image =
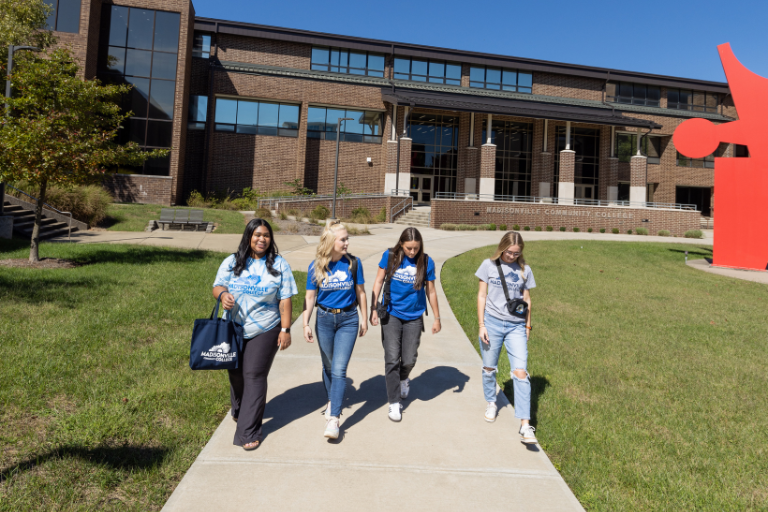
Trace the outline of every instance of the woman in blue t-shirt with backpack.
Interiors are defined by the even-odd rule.
[[[318,310],[315,327],[323,368],[323,379],[328,401],[325,412],[326,424],[324,437],[337,440],[339,433],[339,421],[346,389],[346,371],[358,334],[361,338],[367,332],[366,305],[363,270],[360,260],[348,253],[349,236],[344,224],[336,223],[325,227],[316,251],[316,259],[310,264],[307,277],[305,310],[303,314],[304,336],[306,341],[311,343],[315,340],[309,322],[316,302]],[[357,306],[362,311],[362,324],[358,319]]]
[[[405,229],[395,247],[384,252],[373,288],[371,314],[371,324],[375,326],[382,322],[382,342],[385,352],[385,377],[389,408],[388,416],[393,421],[399,422],[402,418],[400,400],[408,397],[410,386],[409,376],[415,365],[418,356],[417,352],[424,327],[423,318],[428,297],[434,317],[431,334],[439,333],[441,327],[435,282],[435,263],[425,252],[422,236],[416,228],[410,227]],[[379,318],[378,296],[383,286],[384,290],[381,311],[383,318]]]

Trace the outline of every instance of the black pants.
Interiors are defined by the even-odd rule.
[[[276,327],[253,338],[245,340],[240,368],[233,370],[228,370],[231,387],[231,404],[233,417],[238,419],[233,444],[239,446],[256,441],[262,441],[262,421],[264,415],[267,391],[267,378],[278,349],[277,341],[281,326],[279,322]]]
[[[423,317],[412,320],[403,320],[390,314],[388,320],[382,323],[382,342],[385,353],[385,379],[388,399],[389,403],[400,403],[400,381],[408,378],[416,363],[423,325]]]

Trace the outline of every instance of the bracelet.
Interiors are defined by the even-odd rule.
[[[531,330],[532,330],[532,326],[526,326],[526,329]]]

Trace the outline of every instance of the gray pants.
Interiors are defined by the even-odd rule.
[[[388,401],[390,403],[400,403],[400,381],[408,378],[416,362],[418,355],[417,351],[419,346],[423,325],[422,317],[412,320],[402,320],[390,314],[388,320],[382,323],[382,342],[385,353],[385,377]]]

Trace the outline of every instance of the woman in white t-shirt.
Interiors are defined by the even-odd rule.
[[[509,358],[513,382],[515,416],[521,420],[520,436],[523,443],[535,444],[537,440],[534,433],[535,429],[530,423],[531,384],[527,370],[527,343],[531,328],[531,305],[530,290],[536,286],[532,271],[525,263],[523,254],[524,242],[520,233],[512,231],[504,234],[492,258],[483,261],[475,274],[479,279],[477,310],[479,326],[479,336],[483,367],[482,374],[484,393],[487,404],[485,419],[489,422],[495,421],[497,412],[496,399],[496,376],[501,347],[505,347]],[[507,309],[507,295],[510,301],[523,300],[527,305],[527,315],[523,318],[514,315]],[[502,277],[507,285],[507,294],[502,285]]]

